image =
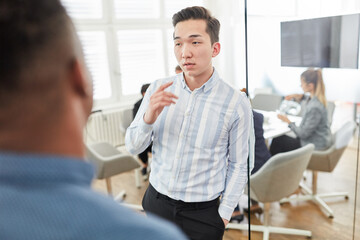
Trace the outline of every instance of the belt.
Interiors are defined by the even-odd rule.
[[[214,199],[214,200],[202,202],[185,202],[181,200],[176,200],[169,197],[165,195],[160,193],[150,184],[149,185],[149,191],[153,193],[156,197],[167,201],[170,202],[175,205],[185,207],[187,208],[202,209],[208,208],[217,205],[219,205],[220,202],[219,197]]]

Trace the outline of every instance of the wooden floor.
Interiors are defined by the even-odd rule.
[[[312,240],[345,240],[360,239],[360,186],[357,186],[356,192],[356,175],[358,155],[358,135],[356,134],[354,138],[344,153],[341,160],[332,173],[318,173],[318,192],[341,192],[345,191],[349,192],[349,199],[339,198],[325,200],[334,212],[334,218],[330,219],[325,216],[316,205],[309,201],[286,204],[281,206],[276,202],[271,205],[271,213],[270,222],[272,226],[296,228],[312,231],[313,236]],[[116,193],[122,190],[126,190],[127,194],[125,201],[129,203],[140,204],[144,193],[148,184],[148,181],[143,182],[143,186],[139,189],[135,187],[135,182],[134,173],[130,172],[113,177],[112,180],[113,191]],[[224,236],[224,240],[233,240],[249,239],[247,231],[231,230],[227,230]],[[275,234],[270,234],[270,240],[301,239],[307,239],[305,237]],[[106,190],[105,181],[101,180],[95,180],[93,184],[94,189],[105,194]],[[263,221],[263,215],[251,215],[251,223],[261,225]],[[251,239],[262,239],[262,233],[251,232]],[[311,175],[309,174],[306,181],[307,186],[311,186]],[[357,191],[357,205],[355,209],[355,194]],[[355,211],[356,213],[356,224],[353,223]],[[249,222],[246,217],[244,223]],[[355,226],[355,234],[352,234]]]
[[[357,142],[355,139],[346,150],[338,165],[332,173],[319,173],[318,178],[318,192],[343,191],[348,191],[350,195],[349,199],[339,198],[329,199],[326,201],[333,210],[335,214],[334,220],[327,218],[319,209],[316,205],[309,201],[286,204],[280,206],[278,202],[271,205],[271,216],[270,221],[272,226],[298,228],[312,231],[313,235],[312,239],[317,240],[328,239],[335,240],[360,239],[360,210],[359,197],[360,187],[358,186],[358,194],[355,238],[353,238],[353,230],[355,191],[356,168],[357,154]],[[143,182],[143,186],[139,189],[135,187],[135,180],[133,171],[116,176],[112,178],[113,193],[117,193],[121,190],[126,190],[126,203],[141,204],[141,200],[149,181]],[[246,231],[232,230],[227,230],[224,236],[224,240],[243,239],[248,239],[248,235]],[[270,239],[278,240],[293,239],[306,239],[306,237],[293,236],[289,235],[270,234]],[[92,187],[96,190],[106,194],[106,188],[105,181],[101,180],[95,180]],[[255,214],[251,216],[251,224],[261,224],[263,220],[263,215]],[[251,232],[251,239],[262,239],[262,233]],[[305,183],[310,186],[311,182],[310,174]],[[243,222],[247,223],[247,217]]]

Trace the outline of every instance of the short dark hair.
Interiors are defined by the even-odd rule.
[[[215,18],[211,15],[210,11],[203,7],[197,6],[192,6],[194,7],[189,7],[181,10],[173,15],[172,19],[172,23],[174,27],[180,22],[192,19],[195,20],[199,19],[201,20],[205,20],[206,22],[206,32],[209,34],[211,41],[212,44],[219,41],[220,22]]]
[[[175,71],[182,71],[181,67],[178,65],[175,67]]]
[[[83,57],[79,41],[76,36],[75,29],[68,15],[59,0],[0,0],[0,7],[0,130],[6,128],[12,124],[18,124],[22,121],[26,121],[26,116],[33,119],[45,119],[49,122],[55,120],[65,111],[66,81],[63,81],[77,59],[83,62]],[[8,119],[15,119],[20,120],[15,123]],[[21,111],[17,110],[21,106]]]
[[[141,88],[141,94],[144,94],[150,85],[151,84],[143,84]]]
[[[67,25],[69,20],[65,10],[59,0],[39,0],[35,1],[29,0],[0,0],[0,80],[0,95],[5,91],[16,91],[20,88],[22,79],[20,77],[29,73],[35,64],[33,60],[43,58],[43,54],[46,54],[54,41],[63,40],[64,33],[67,29]],[[25,70],[29,72],[24,73]],[[56,46],[51,47],[56,48]]]

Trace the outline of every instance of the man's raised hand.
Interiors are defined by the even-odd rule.
[[[168,106],[175,103],[174,99],[178,99],[178,97],[172,93],[164,90],[173,84],[173,82],[169,82],[160,86],[156,91],[150,98],[150,100],[148,108],[144,115],[144,122],[148,124],[153,124],[164,108],[166,106]]]

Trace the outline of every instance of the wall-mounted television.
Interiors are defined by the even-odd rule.
[[[335,68],[350,68],[357,69],[359,65],[359,44],[360,22],[360,14],[347,15],[319,18],[293,21],[281,22],[281,66],[302,67]]]

